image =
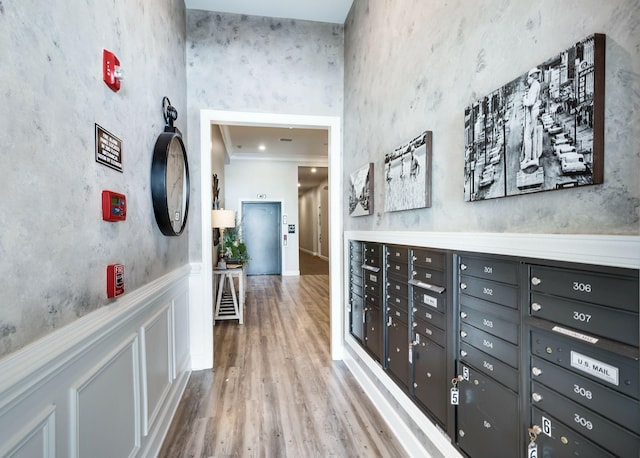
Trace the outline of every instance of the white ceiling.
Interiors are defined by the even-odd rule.
[[[221,131],[227,153],[231,160],[240,159],[258,160],[263,159],[293,161],[315,165],[326,165],[328,154],[328,131],[324,129],[260,127],[255,126],[223,125]]]
[[[343,24],[354,0],[185,0],[186,9],[208,10],[217,12],[292,19]]]
[[[326,180],[328,176],[328,170],[326,166],[328,162],[328,131],[324,129],[292,128],[282,128],[232,125],[219,125],[226,151],[230,160],[250,160],[293,161],[301,165],[298,167],[299,195],[303,194]]]

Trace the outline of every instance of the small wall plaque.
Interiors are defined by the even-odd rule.
[[[123,172],[122,159],[122,141],[106,130],[97,124],[95,124],[95,157],[97,162],[120,172]]]

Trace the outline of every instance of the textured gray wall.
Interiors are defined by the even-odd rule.
[[[200,143],[200,109],[309,115],[341,116],[343,107],[343,27],[339,25],[305,21],[226,14],[189,10],[187,14],[187,75],[189,140],[193,154]],[[200,225],[191,219],[190,226],[190,259],[197,260],[201,259]],[[196,189],[199,189],[200,162],[196,157],[190,163]],[[193,208],[200,208],[200,195],[192,200]],[[199,219],[200,215],[191,214]]]
[[[177,124],[186,133],[185,7],[182,0],[173,0],[150,3],[145,0],[116,0],[111,2],[2,0],[0,4],[0,89],[2,107],[0,111],[0,158],[2,174],[0,185],[0,282],[3,297],[0,309],[0,356],[5,355],[64,325],[110,302],[106,298],[105,271],[107,263],[125,264],[126,294],[188,262],[188,235],[170,238],[161,235],[155,222],[150,193],[150,169],[154,143],[164,124],[161,108],[162,97],[168,95],[180,114]],[[123,140],[123,174],[95,163],[94,122]],[[127,195],[128,211],[126,222],[108,223],[101,219],[101,191],[107,188]],[[102,48],[111,49],[118,57],[126,77],[118,94],[109,90],[102,80]]]
[[[375,163],[375,207],[373,216],[351,218],[348,214],[345,200],[345,228],[353,230],[396,230],[622,234],[639,235],[640,166],[640,4],[635,0],[613,0],[519,1],[497,0],[471,1],[411,0],[399,2],[390,0],[356,0],[345,25],[344,183],[348,183],[349,173],[370,161]],[[468,105],[592,33],[606,33],[605,164],[604,184],[560,191],[540,193],[469,203],[463,199],[464,142],[464,109]],[[432,208],[392,213],[384,213],[383,171],[384,155],[426,129],[433,131]]]

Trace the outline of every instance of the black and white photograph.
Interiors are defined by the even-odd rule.
[[[390,212],[431,207],[431,163],[432,131],[425,131],[397,148],[391,153],[385,155],[384,167],[385,189],[385,211]]]
[[[349,201],[349,216],[363,216],[373,214],[373,163],[368,163],[350,174]]]
[[[475,201],[542,191],[556,190],[603,183],[604,127],[604,59],[605,35],[594,34],[578,42],[572,47],[538,65],[465,109],[465,154],[464,195],[465,201]]]

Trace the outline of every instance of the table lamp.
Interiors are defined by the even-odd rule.
[[[223,246],[222,253],[217,265],[217,269],[226,269],[226,262],[224,256],[224,228],[231,228],[235,227],[235,211],[231,210],[217,209],[213,209],[211,216],[212,228],[216,228],[220,229],[220,243]]]

